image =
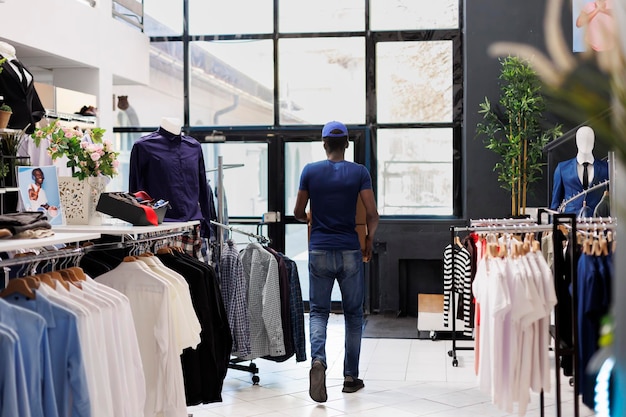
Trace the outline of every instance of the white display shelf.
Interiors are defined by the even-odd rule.
[[[37,239],[19,239],[9,238],[0,240],[0,252],[5,252],[14,251],[22,249],[34,249],[48,246],[92,240],[100,238],[101,234],[98,232],[63,232],[55,230],[54,236]]]
[[[53,230],[61,232],[96,232],[103,235],[105,234],[112,235],[132,235],[136,238],[138,236],[149,233],[174,231],[183,230],[199,224],[198,220],[193,221],[183,222],[165,222],[156,226],[135,226],[129,223],[125,222],[106,224],[96,226],[86,225],[75,225],[53,226]]]

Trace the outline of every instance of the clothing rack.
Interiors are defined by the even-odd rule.
[[[538,224],[529,219],[484,219],[482,220],[470,220],[470,226],[463,226],[461,227],[451,226],[451,245],[455,244],[455,237],[458,232],[474,232],[478,233],[482,232],[491,233],[501,232],[512,233],[521,233],[551,231],[556,227],[553,225],[546,225]],[[452,278],[451,297],[452,330],[451,332],[452,348],[447,355],[453,358],[452,363],[453,367],[458,367],[458,362],[456,352],[460,350],[474,350],[474,346],[457,346],[456,317],[456,304],[454,299],[455,289],[455,273],[454,248],[452,248],[451,253]],[[544,394],[542,389],[540,396],[540,416],[544,417]],[[559,386],[557,382],[557,398],[560,398]],[[557,407],[560,408],[559,402],[557,399]],[[471,336],[470,338],[461,340],[472,340]],[[560,372],[557,367],[557,373]]]
[[[239,364],[247,360],[237,358],[232,358],[229,363],[228,367],[231,369],[234,369],[246,372],[250,372],[252,375],[252,381],[254,385],[258,385],[260,379],[258,375],[255,375],[260,371],[259,370],[255,363],[251,361],[249,365],[243,365]],[[211,220],[210,223],[233,232],[239,233],[256,239],[262,244],[270,244],[270,239],[264,236],[255,234],[241,230],[231,226],[218,222]]]
[[[118,249],[137,246],[139,245],[173,237],[179,236],[185,233],[184,231],[179,231],[175,232],[167,232],[163,233],[157,232],[154,236],[139,238],[135,238],[131,235],[122,236],[122,242],[93,244],[86,246],[63,248],[58,249],[41,251],[37,253],[33,252],[26,252],[22,254],[17,254],[12,258],[0,259],[0,267],[3,267],[5,272],[5,287],[8,276],[8,267],[12,266],[32,264],[35,266],[41,262],[65,258],[75,258],[76,264],[84,254],[93,251]]]
[[[568,232],[566,237],[569,242],[567,246],[567,251],[569,258],[569,264],[564,266],[568,268],[571,274],[572,296],[572,338],[573,350],[561,350],[559,344],[558,322],[555,321],[555,356],[557,408],[557,417],[561,417],[560,400],[560,357],[565,354],[570,354],[572,357],[572,364],[573,376],[570,380],[570,385],[574,386],[574,417],[578,417],[580,413],[579,398],[578,400],[580,385],[580,376],[578,372],[578,350],[577,352],[579,338],[577,317],[578,311],[578,290],[577,261],[574,250],[575,248],[576,237],[578,232],[586,232],[591,230],[595,231],[599,229],[614,231],[617,225],[614,218],[576,218],[576,214],[561,214],[553,215],[553,237],[560,230],[558,226],[564,226]],[[555,276],[559,276],[564,272],[555,270]]]
[[[223,170],[229,168],[236,168],[245,165],[241,164],[224,165],[223,158],[220,154],[218,157],[217,177],[218,187],[218,208],[217,213],[218,221],[211,220],[210,223],[230,231],[246,235],[255,238],[260,242],[265,243],[269,243],[269,239],[263,236],[253,234],[233,227],[228,225],[224,224],[224,212],[223,208],[225,203],[223,185]],[[254,362],[251,361],[249,365],[241,365],[245,360],[238,358],[231,358],[228,365],[228,369],[233,369],[251,373],[253,385],[258,385],[260,379],[258,375],[259,369]],[[221,249],[224,243],[222,233],[218,233],[219,251]]]
[[[247,232],[225,224],[211,220],[210,223],[218,226],[233,232],[239,233],[253,238],[257,239],[258,242],[262,244],[267,244],[272,243],[270,239],[264,236]]]
[[[577,199],[587,195],[591,191],[593,191],[600,188],[609,186],[611,180],[605,180],[601,182],[592,186],[565,200],[559,205],[558,210],[560,212],[571,202]]]
[[[490,219],[486,220],[470,220],[470,226],[450,226],[451,237],[450,239],[451,245],[455,245],[455,238],[458,232],[503,232],[514,233],[531,232],[548,231],[552,230],[552,226],[536,224],[528,219]],[[448,351],[448,356],[452,357],[452,363],[453,367],[458,367],[458,359],[455,351],[464,350],[474,350],[474,347],[462,346],[457,346],[457,340],[472,340],[472,337],[464,336],[458,337],[456,327],[456,303],[454,302],[455,286],[455,251],[451,250],[451,255],[452,278],[451,299],[451,313],[452,329],[449,336],[452,343],[452,349]],[[432,340],[438,340],[440,331],[436,333]]]

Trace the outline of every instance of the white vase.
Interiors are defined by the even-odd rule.
[[[103,177],[88,177],[83,180],[73,177],[59,177],[59,190],[61,203],[66,224],[71,225],[102,225],[102,215],[95,210],[101,193],[105,190],[109,178]]]

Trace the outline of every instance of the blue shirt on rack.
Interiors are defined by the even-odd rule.
[[[35,290],[36,299],[29,299],[22,295],[15,293],[5,299],[9,303],[32,311],[40,315],[46,321],[51,359],[52,377],[55,389],[56,400],[59,416],[91,417],[91,411],[90,400],[81,347],[78,331],[77,317],[72,311],[53,302],[49,298],[39,291]]]
[[[0,380],[4,382],[0,388],[0,400],[2,404],[0,415],[3,417],[15,416],[26,417],[31,417],[30,407],[28,401],[23,360],[18,336],[15,331],[0,323],[0,354],[4,360],[0,361]]]
[[[205,223],[203,230],[209,230],[209,221],[211,217],[208,186],[206,177],[205,164],[200,143],[192,137],[184,135],[175,135],[160,127],[156,132],[151,133],[140,138],[133,145],[130,157],[129,192],[146,191],[153,199],[163,199],[169,201],[170,206],[165,215],[164,221],[180,221],[201,220]]]
[[[0,298],[0,322],[15,331],[18,336],[23,357],[28,397],[32,417],[57,417],[58,413],[52,377],[51,364],[48,336],[45,320],[37,314],[23,308],[9,304],[6,300]]]

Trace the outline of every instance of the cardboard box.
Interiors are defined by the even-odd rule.
[[[149,222],[146,216],[146,213],[143,208],[131,204],[117,198],[111,197],[110,193],[101,193],[96,209],[97,211],[125,221],[137,226],[149,226],[154,225]],[[157,215],[158,224],[162,223],[168,207],[167,204],[154,210]]]

